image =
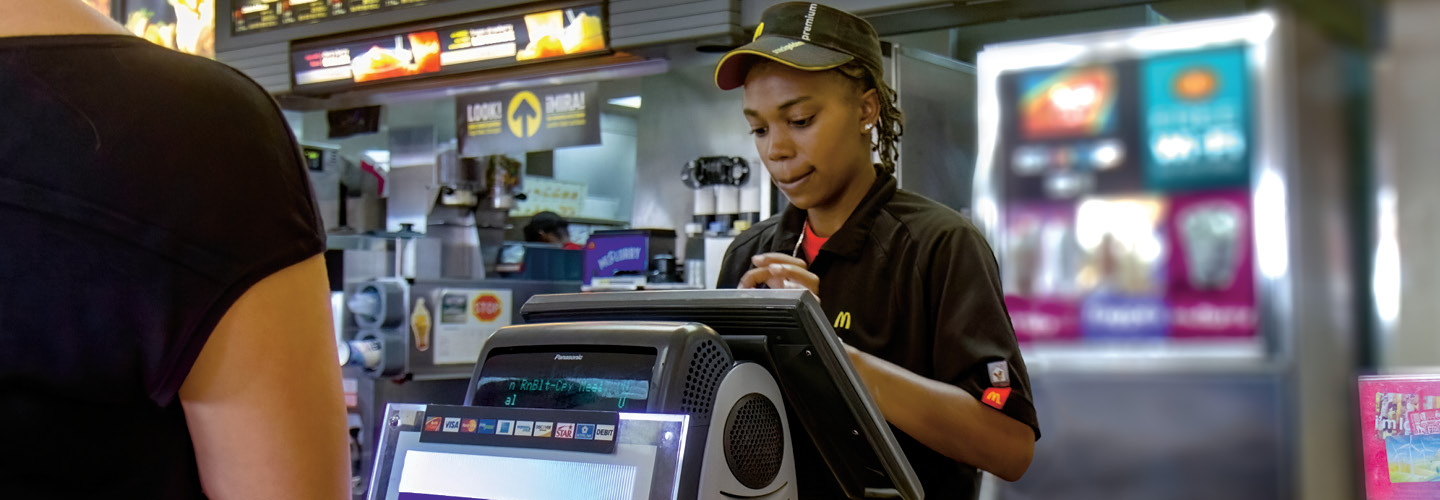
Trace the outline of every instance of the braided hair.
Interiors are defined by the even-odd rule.
[[[836,68],[837,72],[852,82],[861,94],[872,89],[876,91],[880,108],[878,115],[877,131],[871,144],[871,150],[878,153],[882,169],[886,172],[893,174],[899,157],[899,140],[903,133],[903,116],[897,105],[897,93],[885,83],[879,69],[870,67],[856,60]]]

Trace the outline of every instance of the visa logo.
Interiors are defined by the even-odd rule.
[[[460,418],[445,418],[444,423],[443,432],[459,432],[460,428]]]

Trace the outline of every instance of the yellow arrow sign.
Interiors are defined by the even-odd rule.
[[[507,111],[507,122],[510,132],[518,138],[525,138],[534,136],[539,131],[543,116],[543,112],[538,97],[530,91],[520,91],[510,101]]]

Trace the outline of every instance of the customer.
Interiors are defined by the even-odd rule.
[[[792,203],[781,214],[739,235],[727,252],[719,281],[721,287],[806,288],[817,294],[884,417],[900,432],[896,435],[930,499],[973,498],[981,468],[1013,482],[1027,470],[1039,432],[1027,374],[1004,304],[994,256],[979,232],[955,211],[897,187],[893,172],[901,126],[894,93],[882,80],[880,42],[871,25],[853,15],[815,3],[784,3],[765,10],[753,42],[727,54],[716,69],[716,83],[723,90],[744,86],[744,110],[759,153],[774,182]],[[881,164],[872,163],[872,151],[878,151]]]
[[[556,213],[548,211],[543,211],[535,214],[524,228],[525,237],[527,242],[537,242],[548,243],[561,246],[567,250],[582,250],[581,246],[571,241],[568,226],[568,221]]]
[[[78,0],[0,0],[0,299],[0,484],[6,498],[283,499],[340,499],[349,497],[348,444],[323,259],[324,239],[298,149],[272,99],[249,79],[222,64],[164,49],[134,37]]]

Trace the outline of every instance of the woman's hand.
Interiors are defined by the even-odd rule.
[[[802,259],[781,253],[766,253],[752,257],[752,263],[755,267],[744,274],[739,280],[738,288],[745,289],[755,288],[762,284],[772,289],[807,289],[818,297],[818,290],[819,280],[818,276],[808,270],[807,264]]]

